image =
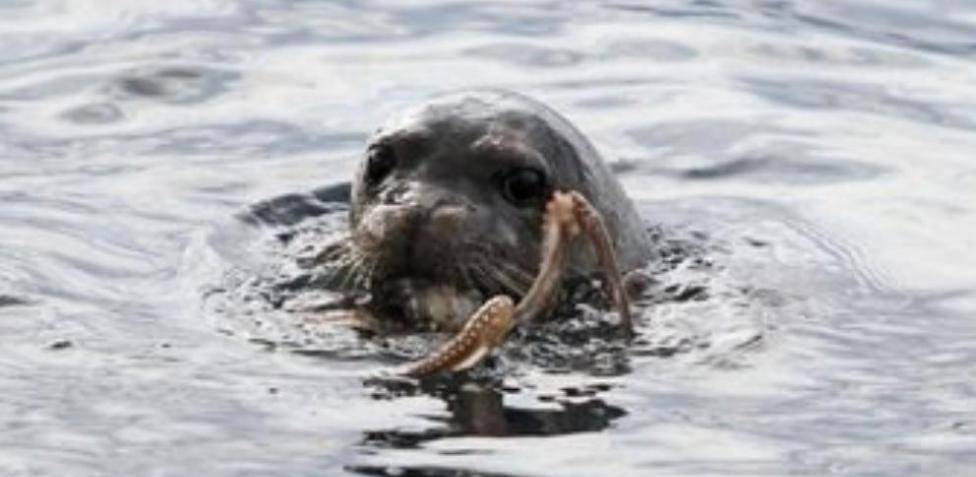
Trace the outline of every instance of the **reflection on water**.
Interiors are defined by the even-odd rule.
[[[147,1],[4,1],[0,11],[0,475],[655,475],[966,475],[976,463],[976,417],[972,365],[976,357],[976,261],[976,162],[976,8],[970,0],[868,1],[763,1],[423,2]],[[469,375],[423,383],[375,383],[363,378],[421,353],[444,338],[431,333],[377,338],[314,320],[333,297],[319,288],[327,276],[299,259],[344,225],[343,197],[365,138],[389,114],[440,91],[475,86],[506,87],[534,96],[562,111],[602,148],[655,235],[658,252],[639,310],[639,338],[627,346],[604,335],[610,324],[581,287],[562,321],[520,333],[488,366]]]
[[[504,437],[527,436],[549,436],[602,430],[608,427],[612,421],[627,414],[623,409],[610,405],[595,397],[599,392],[608,390],[610,386],[597,384],[582,388],[568,387],[561,390],[562,396],[558,398],[550,395],[540,396],[540,401],[549,404],[546,408],[535,409],[504,406],[505,393],[518,393],[524,391],[518,388],[506,388],[501,390],[468,379],[455,377],[442,379],[447,383],[421,383],[419,389],[409,384],[407,389],[388,390],[384,393],[376,393],[373,397],[400,396],[422,393],[434,396],[444,401],[450,417],[442,420],[445,427],[427,429],[420,431],[391,429],[385,430],[366,430],[361,444],[368,447],[391,448],[415,448],[427,441],[454,436],[481,436]],[[380,386],[390,386],[381,382]]]
[[[416,467],[379,466],[361,465],[349,466],[346,469],[356,474],[360,475],[384,477],[493,477],[513,477],[512,474],[488,473],[477,471],[459,469],[417,466]]]
[[[444,401],[450,417],[434,419],[443,426],[419,430],[401,429],[366,430],[360,443],[364,454],[380,453],[385,449],[419,449],[427,442],[453,437],[472,436],[507,438],[526,436],[544,437],[605,430],[615,420],[628,414],[623,409],[608,404],[595,396],[610,389],[607,384],[595,384],[582,388],[569,387],[562,389],[559,396],[548,395],[540,396],[539,402],[545,406],[521,408],[505,405],[505,396],[526,391],[511,387],[505,388],[470,380],[465,377],[449,377],[422,381],[419,385],[381,381],[374,383],[384,390],[373,394],[374,398],[393,399],[407,395],[428,394]],[[463,469],[410,466],[351,465],[346,469],[365,475],[416,475],[420,476],[471,475],[504,475],[469,471]],[[448,454],[454,456],[475,455],[481,452],[476,446],[468,449],[452,449]]]

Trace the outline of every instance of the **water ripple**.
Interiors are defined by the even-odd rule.
[[[976,280],[971,259],[976,227],[976,92],[972,61],[976,48],[976,8],[970,0],[869,1],[859,0],[452,1],[188,1],[14,0],[0,6],[0,475],[653,475],[966,475],[976,455],[973,371],[976,354]],[[486,86],[511,88],[540,98],[564,113],[603,150],[641,210],[659,254],[646,271],[655,279],[638,303],[639,338],[627,345],[600,337],[608,317],[585,303],[569,311],[574,318],[522,333],[487,368],[469,375],[423,383],[379,382],[363,379],[379,368],[420,354],[444,337],[430,333],[371,340],[345,328],[321,328],[298,321],[330,297],[316,286],[329,278],[294,269],[295,249],[281,249],[282,233],[303,231],[301,244],[313,248],[347,226],[342,202],[365,139],[386,116],[441,90]]]

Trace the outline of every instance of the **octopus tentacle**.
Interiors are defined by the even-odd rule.
[[[433,354],[417,362],[407,366],[397,374],[415,377],[430,375],[446,371],[459,371],[470,368],[479,362],[501,343],[515,324],[513,317],[514,302],[508,296],[498,295],[489,300],[472,315],[460,332]]]
[[[547,203],[543,227],[543,240],[541,266],[527,293],[517,305],[506,295],[494,296],[475,312],[459,333],[428,357],[404,367],[398,374],[417,377],[449,371],[460,371],[473,367],[498,347],[517,324],[531,321],[542,312],[553,298],[567,262],[570,242],[582,231],[590,241],[607,276],[605,286],[608,294],[621,315],[622,326],[629,335],[633,333],[628,303],[615,258],[612,242],[598,211],[578,192],[560,192],[556,191]]]
[[[620,314],[622,331],[629,337],[634,335],[633,322],[629,308],[629,300],[625,290],[611,239],[601,215],[579,192],[571,191],[567,193],[573,202],[573,210],[576,220],[589,240],[604,272],[604,290]]]
[[[540,269],[535,280],[526,294],[516,307],[515,311],[517,320],[521,323],[528,322],[536,318],[546,308],[553,296],[564,271],[568,257],[568,242],[578,231],[572,227],[573,216],[567,213],[566,209],[572,205],[558,191],[547,204],[543,228],[542,259]]]

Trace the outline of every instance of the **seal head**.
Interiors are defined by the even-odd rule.
[[[504,293],[519,298],[527,291],[537,270],[541,244],[541,223],[547,198],[556,190],[577,190],[602,214],[618,255],[617,259],[624,271],[641,266],[650,256],[650,245],[636,210],[591,143],[562,116],[540,103],[516,93],[492,90],[463,92],[442,96],[392,118],[370,139],[353,184],[350,209],[351,243],[368,275],[370,289],[376,296],[405,298],[429,295],[455,302],[438,304],[445,315],[465,316],[489,295]],[[584,272],[597,269],[594,255],[581,247],[570,255],[569,268]],[[426,314],[430,314],[431,305],[425,301]]]

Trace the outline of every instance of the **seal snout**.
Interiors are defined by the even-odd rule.
[[[382,274],[389,276],[410,276],[448,283],[455,279],[454,265],[461,254],[464,244],[472,241],[465,235],[471,235],[475,209],[472,205],[444,197],[421,200],[421,196],[411,194],[400,197],[412,199],[393,204],[383,203],[374,205],[365,212],[356,229],[356,242],[379,260],[378,269]]]
[[[432,207],[425,216],[418,218],[419,222],[414,229],[410,259],[417,271],[430,271],[437,275],[444,275],[437,270],[444,269],[452,269],[466,243],[471,241],[465,236],[470,228],[473,211],[471,207],[460,205],[449,205],[445,204]]]

